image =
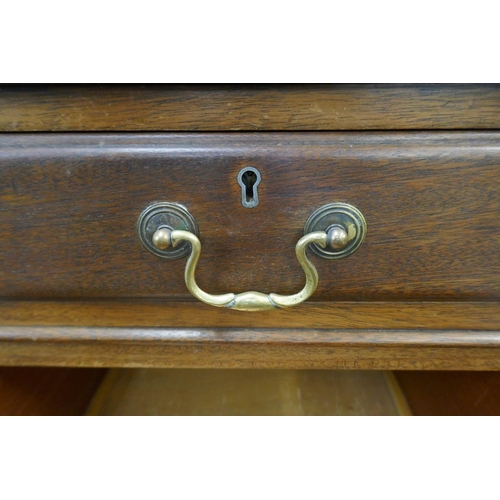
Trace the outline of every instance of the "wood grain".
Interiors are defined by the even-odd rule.
[[[0,372],[0,416],[70,416],[83,415],[107,371],[99,369],[38,368],[27,367],[19,368],[11,368],[1,367]]]
[[[101,300],[97,301],[0,301],[0,326],[56,326],[121,327],[158,327],[183,329],[188,328],[269,328],[326,329],[437,330],[474,330],[493,331],[500,330],[500,302],[349,302],[335,301],[328,303],[308,302],[299,307],[282,310],[264,311],[257,314],[243,314],[237,311],[211,307],[199,302],[159,301],[122,301]]]
[[[500,372],[443,372],[435,371],[425,372],[408,372],[397,372],[396,377],[404,392],[407,401],[415,415],[436,416],[500,416]]]
[[[167,262],[144,250],[136,234],[136,221],[142,210],[157,200],[184,203],[198,221],[203,250],[197,275],[200,286],[213,293],[252,290],[290,294],[302,288],[304,279],[293,249],[311,212],[332,201],[350,202],[362,211],[368,223],[368,238],[354,255],[337,263],[314,257],[321,281],[312,301],[498,301],[500,297],[500,146],[500,133],[364,133],[212,134],[53,134],[5,134],[0,137],[0,235],[3,257],[0,267],[0,297],[11,299],[85,299],[190,298],[183,281],[184,260]],[[256,166],[262,174],[259,206],[250,210],[241,206],[237,172],[246,165]]]
[[[500,129],[500,85],[479,85],[135,86],[0,86],[0,131],[11,133],[0,135],[0,238],[3,256],[0,269],[0,361],[3,365],[242,368],[310,368],[424,370],[500,370],[500,322],[500,132],[470,132],[474,129]],[[326,203],[339,200],[359,207],[368,221],[368,237],[358,252],[344,261],[332,263],[314,257],[321,283],[311,302],[294,309],[253,315],[211,308],[191,300],[182,280],[184,261],[166,262],[147,253],[138,242],[134,227],[141,211],[155,201],[176,201],[185,204],[200,224],[203,252],[197,277],[201,286],[214,293],[254,289],[292,294],[304,283],[292,250],[310,213]],[[248,165],[258,168],[264,178],[259,188],[261,204],[252,211],[241,207],[237,171]],[[28,132],[116,132],[112,134],[28,134]],[[280,133],[213,133],[220,131],[287,131]]]
[[[311,416],[332,415],[401,415],[401,410],[386,380],[384,372],[292,370],[137,370],[111,370],[106,382],[96,395],[88,411],[87,415],[155,415],[210,416],[214,415],[253,416],[271,415],[275,416],[306,415]]]
[[[10,365],[189,367],[334,368],[357,369],[448,369],[486,370],[500,369],[500,303],[406,302],[352,302],[306,303],[301,307],[258,314],[243,314],[233,311],[209,307],[198,302],[138,301],[118,301],[102,300],[93,302],[77,301],[56,302],[16,301],[0,301],[0,363]]]
[[[1,85],[0,90],[0,131],[16,132],[37,131],[187,131],[326,130],[468,129],[500,129],[500,85],[229,85],[163,85],[89,86],[65,85],[9,86]]]
[[[9,366],[34,364],[44,366],[201,368],[255,368],[421,370],[500,370],[500,332],[468,331],[417,331],[315,330],[278,328],[269,330],[251,329],[178,329],[39,327],[1,327],[0,332],[0,363]]]

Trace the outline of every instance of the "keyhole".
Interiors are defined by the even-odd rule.
[[[261,181],[261,176],[258,170],[252,167],[246,167],[239,172],[238,177],[238,182],[242,189],[242,205],[247,208],[252,208],[258,205],[259,201],[257,187]]]
[[[254,171],[248,170],[247,170],[243,173],[242,177],[242,181],[246,187],[246,200],[247,202],[252,200],[254,196],[254,185],[256,181],[257,177]]]

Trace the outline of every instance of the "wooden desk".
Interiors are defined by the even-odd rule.
[[[497,370],[500,366],[500,230],[499,162],[500,86],[344,86],[275,86],[9,86],[0,88],[0,163],[2,215],[0,229],[4,252],[0,277],[0,361],[1,365],[155,367],[338,368],[413,370]],[[193,299],[183,284],[184,261],[165,262],[145,251],[134,228],[142,209],[157,201],[183,202],[198,221],[204,252],[198,273],[200,284],[214,293],[255,288],[289,294],[301,286],[303,276],[292,252],[309,214],[326,202],[349,202],[363,211],[368,223],[367,239],[353,257],[334,263],[315,258],[321,282],[312,299],[294,309],[249,313],[212,308]],[[236,173],[249,164],[263,172],[259,207],[249,210],[241,205]]]

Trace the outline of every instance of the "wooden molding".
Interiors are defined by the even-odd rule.
[[[1,327],[0,332],[0,363],[6,365],[21,365],[111,367],[232,368],[286,368],[337,369],[446,370],[500,370],[500,332],[456,331],[387,331],[280,329],[233,329],[101,328],[39,327]]]
[[[260,329],[285,327],[289,329],[330,329],[433,330],[500,330],[500,303],[493,302],[308,302],[296,308],[250,313],[243,313],[222,308],[214,308],[198,302],[182,302],[173,300],[131,301],[96,300],[92,301],[0,301],[0,325],[13,326],[124,327],[152,327],[184,329],[189,328],[252,328]]]
[[[500,128],[500,85],[344,85],[328,84],[324,85],[64,85],[4,85],[0,86],[0,131],[8,132],[77,131],[183,131],[324,130],[495,129]]]

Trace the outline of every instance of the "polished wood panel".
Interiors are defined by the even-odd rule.
[[[427,372],[411,371],[396,373],[397,380],[404,391],[406,399],[415,415],[450,416],[458,415],[471,416],[500,416],[500,372],[445,372],[433,371]]]
[[[112,366],[200,367],[244,367],[406,369],[500,369],[500,364],[500,303],[406,302],[351,302],[307,303],[297,308],[252,314],[246,314],[224,309],[212,308],[198,302],[139,301],[127,302],[104,300],[93,302],[68,301],[64,302],[6,301],[0,303],[0,363],[11,365]]]
[[[288,294],[302,288],[304,279],[294,254],[294,246],[302,234],[305,221],[316,208],[333,201],[349,202],[361,209],[369,225],[367,239],[355,254],[337,263],[314,257],[321,280],[313,301],[388,301],[421,300],[487,301],[500,299],[500,167],[500,133],[366,133],[231,134],[83,135],[4,134],[0,138],[0,236],[4,258],[0,264],[0,296],[11,299],[55,299],[167,297],[190,298],[183,280],[184,260],[168,262],[150,254],[141,245],[136,234],[136,221],[142,210],[155,201],[175,201],[185,204],[199,222],[203,251],[197,276],[200,286],[214,293],[253,289]],[[262,173],[259,207],[249,210],[240,204],[241,189],[235,179],[239,170],[248,165],[256,166]]]
[[[123,370],[112,370],[96,395],[87,415],[119,416],[124,415],[154,415],[211,416],[215,415],[248,416],[272,415],[276,416],[369,415],[407,415],[408,411],[395,396],[384,372],[343,371],[283,370]]]
[[[211,328],[291,328],[413,330],[417,329],[434,330],[500,330],[500,302],[350,302],[334,301],[329,303],[307,302],[298,307],[284,310],[263,311],[252,315],[226,309],[211,307],[196,301],[186,302],[161,300],[151,301],[123,301],[101,300],[97,301],[0,301],[0,325],[19,326],[41,325],[48,326],[143,327],[165,327],[182,329],[196,327]]]
[[[1,367],[0,372],[0,416],[64,416],[83,415],[106,373],[104,369],[64,368],[11,368]]]
[[[240,85],[189,85],[65,86],[4,86],[0,87],[0,131],[182,131],[323,130],[470,129],[500,128],[500,85]]]
[[[191,329],[42,327],[1,327],[0,332],[0,364],[11,365],[103,366],[187,368],[270,368],[428,370],[434,369],[453,370],[500,370],[500,332],[470,331],[432,331],[326,330],[288,329],[282,328],[268,329]]]

